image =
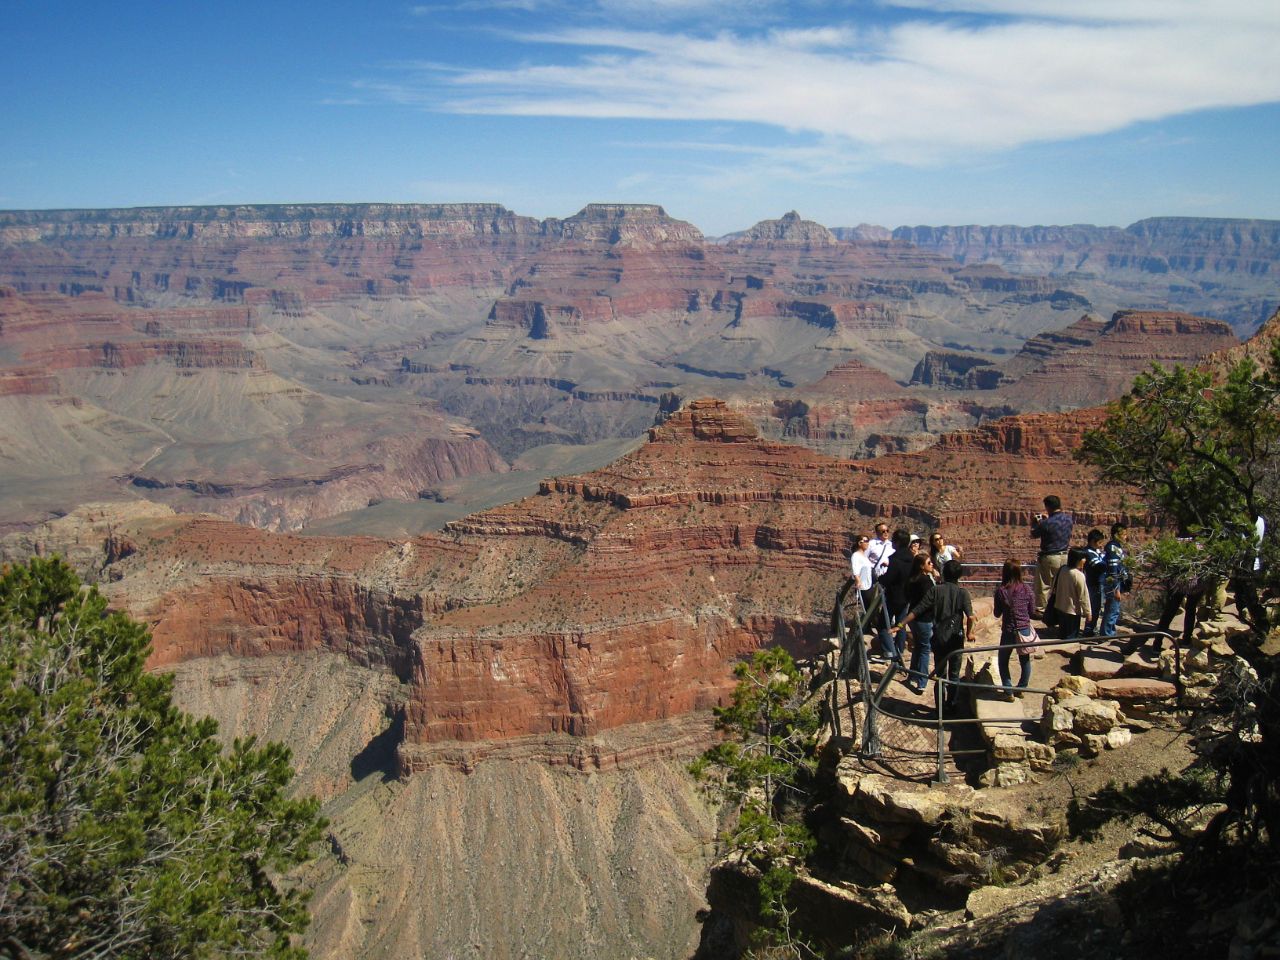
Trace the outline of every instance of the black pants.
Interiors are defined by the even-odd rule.
[[[1196,621],[1197,609],[1204,595],[1203,591],[1189,592],[1171,592],[1167,596],[1158,625],[1159,630],[1168,631],[1179,607],[1185,605],[1184,620],[1182,631],[1182,646],[1189,646]],[[1163,647],[1163,638],[1156,637],[1154,641],[1157,651]]]
[[[1241,619],[1251,623],[1257,630],[1265,632],[1268,626],[1267,613],[1260,601],[1257,583],[1258,576],[1255,572],[1234,578],[1229,585],[1234,592],[1238,614]]]
[[[1057,609],[1057,624],[1060,638],[1065,640],[1074,638],[1079,635],[1082,617],[1080,613],[1072,614],[1068,614]]]

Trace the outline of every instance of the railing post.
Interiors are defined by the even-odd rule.
[[[946,656],[942,665],[942,669],[938,671],[938,662],[935,656],[935,666],[934,691],[937,714],[936,742],[937,746],[937,771],[935,782],[939,784],[944,784],[950,782],[945,767],[945,732],[943,712],[946,695],[946,684],[949,673],[949,656]]]

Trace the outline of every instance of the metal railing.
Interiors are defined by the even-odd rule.
[[[856,631],[850,629],[844,603],[855,581],[847,580],[837,594],[831,620],[840,646],[835,678],[830,687],[830,712],[835,735],[842,736],[837,684],[843,679],[847,703],[852,719],[853,695],[850,682],[855,674],[860,684],[864,719],[859,755],[865,759],[881,757],[883,746],[880,739],[878,718],[887,718],[914,726],[933,728],[936,733],[936,783],[947,783],[946,757],[988,753],[986,748],[948,748],[945,741],[948,731],[979,724],[1005,724],[1021,726],[1032,719],[1025,717],[988,718],[944,716],[949,691],[973,690],[987,692],[1007,688],[950,678],[954,664],[957,675],[960,656],[1001,651],[1003,644],[958,648],[935,658],[934,673],[923,680],[933,680],[936,716],[928,719],[889,712],[881,704],[897,673],[912,674],[899,657],[890,658],[879,681],[873,685],[864,635],[879,613],[884,629],[891,629],[882,591],[873,587],[871,604],[864,605],[860,591],[854,590]],[[1183,696],[1181,653],[1177,640],[1169,631],[1155,630],[1129,634],[1042,640],[1017,646],[1023,649],[1056,647],[1070,644],[1083,648],[1097,648],[1114,641],[1126,641],[1121,650],[1130,652],[1150,638],[1170,639],[1175,653],[1175,679],[1176,701],[1180,706]],[[1018,692],[1042,695],[1050,694],[1052,690],[1027,687],[1010,689]],[[925,756],[925,752],[899,747],[905,753]]]

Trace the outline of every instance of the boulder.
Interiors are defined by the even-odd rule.
[[[1027,740],[1024,745],[1026,760],[1032,770],[1041,772],[1051,769],[1056,756],[1056,751],[1053,746],[1035,741]]]
[[[1183,697],[1183,702],[1185,706],[1192,707],[1203,706],[1209,703],[1213,697],[1213,691],[1206,687],[1195,687],[1184,690]]]
[[[881,838],[878,832],[847,818],[840,818],[838,822],[838,838],[843,840],[843,859],[860,869],[872,883],[882,883],[892,881],[898,874],[898,863],[894,857],[886,855],[886,848],[881,846]]]
[[[957,803],[967,804],[972,801],[974,789],[963,784],[950,784],[943,788],[931,788],[924,784],[900,781],[877,774],[866,774],[859,780],[853,802],[874,819],[891,823],[936,825],[950,805]]]
[[[997,763],[1015,762],[1024,760],[1027,756],[1027,739],[1021,735],[1004,733],[995,735],[992,743],[990,752],[993,760]]]
[[[1060,704],[1050,704],[1046,708],[1041,721],[1041,729],[1047,738],[1058,732],[1073,730],[1074,718],[1071,711]]]
[[[1013,786],[1027,782],[1030,775],[1029,767],[1025,763],[1017,762],[1000,764],[985,771],[979,778],[984,787],[1002,787]]]
[[[871,924],[886,929],[908,929],[913,918],[890,883],[869,887],[848,883],[832,884],[804,872],[799,872],[788,897],[801,915],[805,929],[818,935],[836,937],[850,930]]]
[[[1094,698],[1097,694],[1097,686],[1095,681],[1089,677],[1073,675],[1068,675],[1061,678],[1055,686],[1054,691],[1055,699],[1060,701],[1072,695],[1080,695]],[[1061,694],[1057,691],[1066,691]]]
[[[1210,669],[1211,663],[1211,655],[1208,649],[1190,650],[1185,656],[1183,661],[1186,672],[1191,673],[1201,673],[1206,672]]]
[[[1081,756],[1089,758],[1096,757],[1102,753],[1106,748],[1106,740],[1105,736],[1094,734],[1084,734],[1081,738],[1082,741],[1079,749]]]
[[[970,812],[973,833],[991,848],[1001,847],[1014,852],[1026,861],[1037,861],[1048,855],[1062,839],[1065,833],[1065,824],[1060,821],[1051,821],[1024,819],[981,805]],[[1009,768],[1005,776],[1019,776],[1012,768],[1022,765],[1006,764],[999,769]]]
[[[1083,735],[1088,734],[1104,734],[1117,724],[1119,720],[1118,712],[1108,705],[1097,702],[1091,702],[1073,710],[1074,722],[1073,727],[1074,731]]]
[[[1077,709],[1093,702],[1091,697],[1078,694],[1072,694],[1063,697],[1058,700],[1058,705],[1064,709],[1074,712]]]
[[[1116,749],[1120,747],[1127,746],[1132,740],[1132,732],[1127,728],[1123,726],[1117,726],[1108,731],[1105,735],[1106,745],[1108,749]]]

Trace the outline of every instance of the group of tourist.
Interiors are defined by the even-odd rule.
[[[1013,557],[1004,562],[1000,587],[995,591],[993,614],[1002,620],[998,666],[1004,698],[1011,699],[1029,686],[1031,674],[1031,646],[1038,638],[1031,621],[1037,619],[1056,629],[1060,639],[1097,636],[1101,620],[1101,636],[1114,636],[1123,597],[1133,586],[1125,561],[1125,536],[1128,528],[1122,523],[1111,524],[1109,541],[1099,528],[1088,531],[1085,547],[1071,546],[1075,520],[1062,510],[1060,498],[1052,494],[1044,498],[1045,512],[1036,515],[1031,525],[1031,535],[1040,539],[1034,591],[1024,582],[1022,565]],[[1019,657],[1020,675],[1016,686],[1012,683],[1010,663],[1015,650]]]
[[[915,692],[922,692],[929,676],[931,660],[948,663],[953,671],[958,670],[958,658],[946,659],[948,654],[963,645],[966,639],[972,639],[974,625],[971,598],[959,584],[964,571],[959,547],[947,543],[944,535],[935,531],[926,541],[903,527],[890,534],[888,523],[877,523],[874,536],[859,535],[851,557],[851,575],[862,597],[863,609],[871,609],[878,591],[883,599],[883,612],[876,633],[878,651],[872,654],[873,660],[901,662],[907,650],[907,631],[911,638],[911,659],[906,682]]]
[[[1045,513],[1036,514],[1030,532],[1040,540],[1034,589],[1025,581],[1022,564],[1012,557],[1004,562],[992,613],[1002,622],[998,663],[1003,695],[1010,700],[1030,685],[1030,645],[1038,639],[1031,621],[1039,619],[1054,627],[1061,639],[1098,635],[1114,636],[1123,596],[1132,586],[1125,562],[1125,524],[1112,524],[1109,541],[1100,529],[1089,530],[1085,547],[1071,545],[1075,521],[1063,510],[1058,496],[1044,498]],[[959,658],[948,656],[973,636],[974,620],[970,595],[959,583],[964,574],[959,547],[948,545],[942,532],[933,532],[927,542],[903,527],[890,534],[888,523],[877,523],[873,535],[859,535],[851,557],[851,575],[862,598],[863,609],[870,609],[878,591],[884,603],[871,660],[902,662],[910,644],[911,655],[905,682],[916,693],[922,692],[930,675],[931,660],[946,664],[952,680],[959,667]],[[1016,687],[1011,678],[1011,660],[1016,651],[1021,671]]]
[[[1037,514],[1031,525],[1031,535],[1040,540],[1032,617],[1057,627],[1061,638],[1070,639],[1079,636],[1113,636],[1118,624],[1123,596],[1131,589],[1132,580],[1125,562],[1127,526],[1122,523],[1111,524],[1109,541],[1101,529],[1089,530],[1084,546],[1070,546],[1075,523],[1071,516],[1063,511],[1059,497],[1051,495],[1044,498],[1045,513]]]

